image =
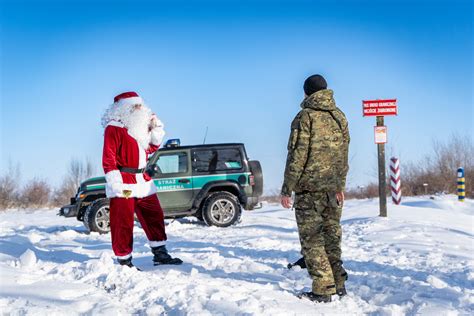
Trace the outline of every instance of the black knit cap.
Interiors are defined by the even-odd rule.
[[[303,88],[306,95],[309,96],[313,94],[314,93],[327,88],[327,83],[323,76],[317,74],[309,77],[305,80]]]

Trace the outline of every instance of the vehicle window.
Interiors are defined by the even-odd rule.
[[[194,167],[195,171],[202,172],[222,171],[231,170],[236,170],[242,168],[242,160],[240,150],[233,148],[227,149],[219,149],[199,150],[195,152],[194,157]]]
[[[187,166],[188,162],[186,152],[178,152],[176,153],[164,154],[160,155],[158,160],[156,164],[157,164],[162,174],[175,173],[186,173],[188,170]]]

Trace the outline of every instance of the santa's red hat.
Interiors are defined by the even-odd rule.
[[[143,99],[135,92],[131,91],[129,92],[125,92],[118,95],[114,97],[114,103],[118,104],[119,105],[127,105],[144,104],[144,103]]]

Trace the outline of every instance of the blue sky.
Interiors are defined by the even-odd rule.
[[[393,154],[403,161],[415,161],[430,152],[433,139],[447,140],[452,133],[473,135],[472,1],[289,1],[1,1],[1,159],[0,172],[5,172],[10,162],[19,163],[23,180],[39,177],[47,179],[55,186],[59,184],[72,158],[89,159],[97,166],[97,175],[101,174],[102,129],[99,118],[115,94],[132,89],[140,93],[165,124],[168,138],[181,138],[183,144],[202,143],[206,127],[209,127],[207,142],[244,142],[249,156],[262,162],[267,190],[279,188],[282,180],[290,122],[298,111],[303,96],[302,83],[307,76],[316,73],[324,75],[335,94],[337,104],[348,116],[351,132],[349,187],[376,180],[376,147],[373,141],[374,118],[362,118],[361,100],[366,99],[398,98],[399,116],[385,118],[388,129],[387,159]]]

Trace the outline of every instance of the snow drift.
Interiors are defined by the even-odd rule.
[[[474,201],[459,203],[454,196],[435,197],[405,198],[401,206],[389,205],[389,218],[378,218],[378,200],[359,200],[347,201],[343,214],[343,260],[350,277],[347,283],[348,296],[328,304],[317,304],[296,298],[295,293],[312,288],[306,271],[298,267],[291,271],[286,268],[287,263],[298,259],[300,246],[293,212],[270,204],[260,210],[244,213],[240,224],[229,228],[208,227],[193,219],[183,219],[167,222],[168,249],[186,262],[181,266],[154,266],[143,230],[135,226],[134,261],[143,271],[121,267],[114,263],[109,236],[86,232],[81,223],[74,220],[56,216],[57,210],[11,210],[0,213],[0,311],[9,314],[117,314],[224,315],[377,314],[389,315],[408,314],[454,314],[466,315],[474,313],[473,230]]]

